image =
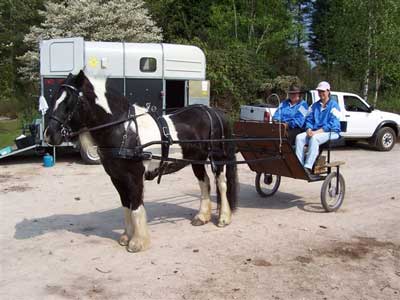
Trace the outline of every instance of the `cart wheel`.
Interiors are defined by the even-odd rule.
[[[271,196],[276,193],[279,187],[281,179],[281,175],[276,175],[265,173],[257,173],[255,180],[255,183],[256,189],[258,193],[261,197],[267,197]]]
[[[326,212],[333,212],[339,209],[343,202],[345,194],[345,182],[343,176],[339,173],[339,183],[337,177],[337,172],[331,172],[325,179],[322,185],[321,190],[321,202]],[[337,194],[336,191],[336,186],[337,187]]]

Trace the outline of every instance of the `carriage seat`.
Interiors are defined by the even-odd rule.
[[[345,146],[345,140],[343,136],[339,135],[339,138],[334,140],[329,140],[325,143],[320,145],[320,150],[326,149],[330,149],[332,148]],[[343,121],[340,122],[341,132],[346,132],[347,130],[347,122]]]
[[[331,162],[330,151],[333,148],[337,147],[341,147],[345,145],[345,140],[343,136],[339,136],[339,138],[334,140],[329,140],[323,144],[320,145],[319,149],[319,153],[313,167],[313,173],[316,174],[321,174],[326,172],[327,171],[327,167],[332,167],[333,165],[338,166],[342,164],[344,164],[344,162]],[[347,128],[347,122],[341,122],[343,121],[340,122],[341,128],[341,132],[346,132]],[[327,157],[322,155],[323,150],[328,150]]]

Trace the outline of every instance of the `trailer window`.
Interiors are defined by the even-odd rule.
[[[144,57],[140,59],[140,70],[143,72],[155,72],[156,70],[156,59],[151,57]]]

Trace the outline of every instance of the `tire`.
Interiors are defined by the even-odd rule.
[[[380,129],[379,129],[378,133],[377,133],[375,142],[375,146],[378,151],[390,151],[394,146],[396,142],[396,135],[393,129],[389,127],[384,127]]]
[[[281,176],[280,175],[276,175],[265,173],[257,173],[256,176],[255,181],[255,185],[257,193],[262,197],[268,197],[274,195],[277,191],[280,185],[281,180]]]
[[[80,153],[81,157],[85,164],[94,165],[100,164],[101,163],[99,155],[97,151],[97,147],[93,142],[90,135],[87,133],[82,133],[79,137],[80,149]]]
[[[101,163],[99,155],[97,151],[97,146],[93,145],[91,146],[85,147],[81,147],[80,149],[80,153],[81,157],[85,164],[93,165],[97,165]]]
[[[336,194],[337,178],[337,172],[331,172],[325,179],[322,185],[321,190],[321,201],[322,205],[326,212],[333,212],[338,210],[342,204],[344,200],[345,192],[345,182],[342,174],[339,174],[339,179],[338,194]]]

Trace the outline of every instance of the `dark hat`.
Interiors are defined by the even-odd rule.
[[[302,93],[303,92],[299,86],[297,85],[293,84],[289,87],[288,94],[298,93]]]

